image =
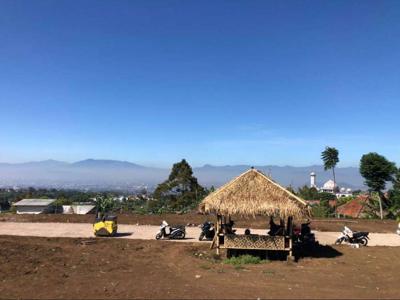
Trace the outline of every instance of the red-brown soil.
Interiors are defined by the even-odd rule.
[[[392,220],[343,219],[335,219],[314,219],[311,224],[312,229],[323,231],[341,231],[345,224],[355,231],[365,231],[381,233],[393,233],[397,228],[397,223]],[[139,214],[126,214],[118,214],[118,222],[121,224],[160,225],[162,220],[167,220],[171,224],[193,224],[198,225],[202,223],[207,219],[214,220],[215,216],[209,215],[208,216],[194,213],[182,214],[143,215]],[[94,215],[74,215],[52,214],[28,215],[20,215],[4,213],[0,215],[0,221],[35,222],[63,222],[86,223],[91,223],[94,219]],[[237,217],[232,217],[236,222],[235,226],[243,228],[253,228],[258,229],[267,228],[268,222],[267,218],[263,217],[250,218],[246,219]]]
[[[398,278],[400,247],[370,247],[355,249],[345,246],[322,248],[311,257],[301,259],[297,262],[273,261],[257,265],[244,265],[240,268],[225,264],[213,257],[213,253],[207,245],[161,241],[124,240],[114,239],[92,239],[44,238],[0,236],[0,298],[40,299],[49,298],[59,299],[150,298],[325,298],[398,298],[400,291]]]

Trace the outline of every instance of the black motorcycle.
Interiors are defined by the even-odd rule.
[[[160,226],[160,229],[155,238],[158,240],[162,238],[175,239],[184,239],[186,234],[184,225],[175,226],[173,227],[171,226],[164,220]]]
[[[363,246],[367,246],[369,238],[369,236],[368,238],[369,232],[354,232],[349,228],[346,226],[344,226],[344,229],[341,233],[341,234],[336,241],[335,244],[341,244],[342,242],[346,242],[350,244],[359,244]]]
[[[206,221],[206,222],[201,225],[200,224],[201,232],[199,237],[199,241],[202,241],[205,236],[206,240],[211,240],[214,238],[215,234],[215,230],[214,225],[212,222]]]

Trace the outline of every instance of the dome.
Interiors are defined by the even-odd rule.
[[[317,174],[315,172],[311,172],[310,175],[311,176],[315,176]]]
[[[328,181],[324,183],[323,188],[323,189],[328,190],[333,190],[335,188],[335,184],[334,184],[333,180],[328,180]]]

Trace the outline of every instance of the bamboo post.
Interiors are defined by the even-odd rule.
[[[293,230],[293,217],[290,216],[289,218],[288,216],[287,232],[288,230],[287,234],[289,238],[289,249],[288,260],[293,260],[292,240]]]
[[[217,245],[216,250],[216,254],[219,255],[220,241],[220,237],[219,237],[221,226],[220,227],[221,216],[217,214],[217,221],[216,238],[216,243]]]
[[[293,260],[292,249],[292,240],[290,237],[289,242],[289,250],[290,248],[288,258],[289,260]]]

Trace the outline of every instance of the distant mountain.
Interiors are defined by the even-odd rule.
[[[23,167],[51,167],[58,166],[67,165],[68,163],[60,161],[54,160],[49,159],[49,160],[40,161],[36,161],[20,163],[10,164],[12,163],[0,163],[0,166]]]
[[[127,189],[136,186],[146,186],[152,189],[156,185],[166,179],[170,171],[169,169],[147,167],[126,161],[110,160],[88,159],[72,163],[51,160],[13,164],[9,163],[0,163],[0,186],[31,186],[69,188],[89,188],[106,189],[110,188]],[[253,166],[269,175],[283,186],[292,186],[296,188],[309,183],[309,175],[313,170],[317,175],[317,182],[319,186],[332,177],[330,171],[324,171],[323,167],[318,165],[302,167],[284,166]],[[250,168],[250,165],[219,166],[206,165],[192,169],[202,185],[218,187]],[[355,189],[365,189],[362,179],[357,168],[336,168],[337,179],[339,186],[349,187]]]
[[[125,161],[111,160],[103,160],[91,159],[87,159],[85,160],[79,161],[71,164],[72,167],[78,167],[99,168],[144,168],[146,167],[140,165]]]

